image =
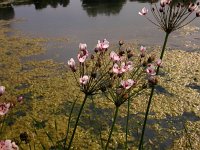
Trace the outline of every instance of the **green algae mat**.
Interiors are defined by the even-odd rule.
[[[68,71],[67,62],[59,63],[52,60],[32,61],[28,61],[28,57],[46,52],[45,44],[48,40],[44,38],[31,38],[18,32],[9,29],[10,22],[6,21],[0,21],[0,85],[6,86],[6,93],[0,97],[0,102],[12,102],[14,105],[5,118],[4,127],[0,139],[12,139],[19,145],[20,149],[34,149],[38,150],[43,149],[59,149],[59,145],[65,137],[71,107],[74,101],[77,100],[72,116],[70,126],[69,135],[71,135],[75,121],[81,102],[83,96],[74,83],[73,75]],[[200,149],[200,52],[187,52],[179,50],[170,50],[166,52],[164,64],[159,77],[159,81],[151,109],[146,132],[144,145],[145,149],[168,149],[172,150],[183,149]],[[95,96],[88,100],[77,130],[73,144],[73,149],[93,149],[95,150],[102,149],[101,144],[106,142],[114,111],[114,105],[106,100],[101,96]],[[137,149],[141,133],[141,130],[150,89],[149,90],[131,101],[131,110],[128,142],[130,149]],[[111,142],[110,149],[124,149],[125,138],[126,104],[120,108],[120,112]],[[138,47],[134,44],[128,43],[123,46],[133,48]],[[17,96],[24,96],[22,103],[17,102]],[[21,140],[19,137],[26,133],[26,140]],[[156,48],[151,52],[157,54],[158,48]],[[0,120],[2,124],[3,117]]]

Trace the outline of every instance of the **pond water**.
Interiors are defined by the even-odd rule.
[[[28,59],[40,59],[51,58],[60,61],[64,61],[71,57],[75,57],[79,42],[87,43],[90,50],[92,50],[96,44],[97,40],[106,38],[108,40],[113,44],[117,43],[120,38],[128,42],[136,42],[142,45],[152,46],[157,45],[161,45],[165,34],[157,28],[143,17],[139,16],[138,13],[144,6],[149,7],[149,0],[109,0],[111,1],[103,0],[59,0],[55,1],[45,0],[40,1],[34,0],[25,0],[28,2],[20,3],[15,3],[12,8],[4,9],[0,9],[0,19],[23,19],[23,22],[13,22],[10,27],[10,28],[19,30],[23,32],[37,37],[54,38],[60,38],[67,39],[66,42],[58,43],[49,40],[47,53]],[[199,50],[193,45],[199,44],[199,39],[200,33],[197,29],[197,32],[191,33],[186,37],[177,32],[171,36],[168,47],[169,46],[174,49],[178,48],[185,50]],[[192,24],[194,26],[199,26],[199,20],[196,19]]]

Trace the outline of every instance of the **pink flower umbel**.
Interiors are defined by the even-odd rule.
[[[144,7],[141,11],[141,12],[138,13],[139,15],[144,16],[148,13],[148,9]]]
[[[0,96],[2,96],[5,91],[5,87],[4,86],[0,86]]]
[[[4,141],[0,141],[0,150],[19,150],[19,148],[15,143],[15,142],[10,141],[12,140],[6,140]]]
[[[113,50],[110,54],[111,61],[112,60],[117,62],[121,60],[120,56],[116,53],[115,53]]]
[[[133,81],[135,80],[129,79],[125,81],[121,81],[121,85],[124,87],[122,88],[129,89],[137,82]]]
[[[79,82],[83,85],[86,85],[87,84],[89,80],[89,76],[85,75],[84,76],[80,78]]]
[[[2,103],[4,104],[0,104],[0,116],[1,116],[5,115],[8,111],[10,107],[10,103],[5,104],[7,103]]]

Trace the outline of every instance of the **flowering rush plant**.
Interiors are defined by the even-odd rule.
[[[172,32],[177,30],[187,25],[197,18],[200,17],[200,11],[199,6],[200,2],[198,1],[195,3],[192,2],[187,0],[178,1],[172,0],[160,0],[160,2],[158,3],[152,3],[151,6],[150,10],[153,16],[153,19],[148,18],[148,13],[149,11],[145,6],[138,14],[145,17],[152,23],[165,32],[165,37],[164,41],[160,55],[160,60],[162,60],[163,59],[165,50],[169,36]],[[146,110],[145,117],[143,125],[142,133],[139,146],[138,148],[139,150],[143,149],[143,142],[146,125],[150,108],[154,93],[154,91],[155,87],[153,85],[151,91],[149,98],[148,103]],[[158,75],[160,66],[158,66],[155,74]],[[154,80],[151,76],[151,77],[153,82]]]
[[[78,123],[81,114],[87,98],[89,95],[93,95],[103,93],[107,99],[113,102],[117,108],[129,99],[130,99],[137,93],[146,88],[149,82],[149,85],[157,83],[157,79],[155,75],[156,69],[158,65],[162,65],[160,60],[154,61],[156,59],[146,53],[146,47],[141,46],[138,54],[132,50],[122,50],[123,41],[119,41],[119,49],[116,51],[109,51],[109,42],[105,39],[102,41],[98,41],[93,53],[90,55],[86,44],[80,43],[79,46],[79,51],[77,55],[77,60],[72,58],[68,61],[68,65],[70,69],[73,73],[77,84],[80,88],[80,91],[84,93],[85,96],[81,106],[69,144],[67,149],[70,149]],[[107,143],[109,143],[109,139]]]
[[[151,6],[150,10],[152,13],[154,17],[154,20],[150,19],[147,15],[149,11],[145,6],[139,13],[139,15],[144,16],[151,22],[155,25],[163,30],[168,33],[170,33],[187,25],[191,22],[198,17],[200,17],[200,11],[199,6],[200,2],[198,1],[195,3],[193,3],[187,0],[182,0],[181,2],[177,2],[173,0],[161,0],[159,4],[157,3],[153,3]],[[192,14],[196,14],[192,16],[191,17]]]

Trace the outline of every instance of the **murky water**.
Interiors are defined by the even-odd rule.
[[[89,49],[93,49],[96,44],[97,40],[107,38],[112,43],[117,43],[118,40],[122,39],[129,42],[131,41],[135,41],[140,44],[145,45],[161,45],[165,34],[162,32],[144,18],[138,15],[138,11],[145,6],[149,6],[149,0],[118,0],[112,1],[102,0],[104,1],[96,0],[73,0],[47,1],[49,0],[41,1],[34,1],[30,0],[29,2],[21,3],[17,3],[11,8],[0,10],[0,19],[23,19],[22,23],[13,23],[9,28],[17,29],[35,36],[53,38],[62,38],[67,39],[66,42],[56,44],[50,40],[47,53],[33,58],[36,59],[52,58],[56,60],[63,61],[71,57],[75,57],[77,48],[80,42],[88,44]],[[196,33],[192,33],[186,38],[184,36],[177,33],[169,40],[169,46],[173,48],[178,48],[186,50],[194,50],[196,47],[191,46],[199,43],[200,32]],[[199,26],[199,20],[197,20],[191,25]]]

